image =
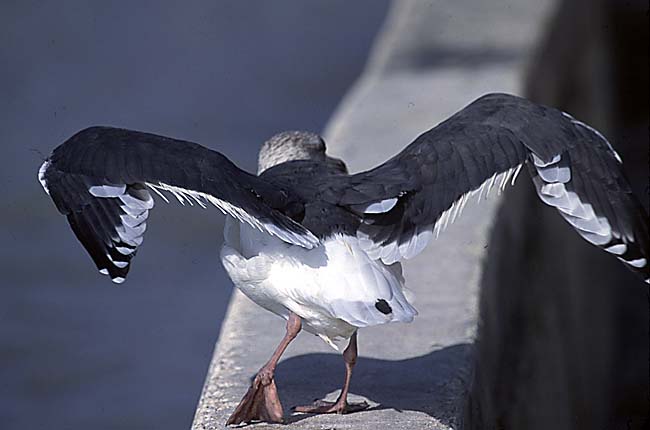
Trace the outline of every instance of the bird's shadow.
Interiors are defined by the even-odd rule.
[[[401,412],[406,410],[423,412],[443,422],[450,424],[449,404],[450,398],[449,390],[465,390],[469,376],[469,359],[472,348],[472,344],[459,344],[437,350],[426,355],[402,360],[387,360],[359,357],[353,373],[350,393],[366,397],[372,404],[370,410],[393,409]],[[321,399],[341,388],[344,376],[344,364],[341,356],[337,354],[313,353],[290,358],[280,363],[276,371],[275,379],[278,384],[282,403],[287,407],[309,404],[315,399]],[[303,414],[285,415],[286,423],[295,423],[311,416]]]

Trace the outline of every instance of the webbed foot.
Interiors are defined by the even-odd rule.
[[[273,423],[283,423],[283,411],[273,376],[273,372],[271,372],[266,369],[262,369],[256,376],[247,392],[244,396],[235,410],[226,423],[228,425],[261,421]]]
[[[320,400],[316,400],[312,405],[300,406],[296,406],[292,408],[293,411],[302,413],[321,414],[329,414],[333,413],[340,414],[345,414],[357,412],[367,409],[369,406],[367,402],[353,403],[348,403],[347,401],[339,399],[336,402],[332,402]]]

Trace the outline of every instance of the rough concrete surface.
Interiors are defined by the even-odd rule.
[[[469,203],[462,217],[452,225],[420,255],[404,264],[407,287],[415,296],[414,303],[420,314],[412,324],[395,324],[361,330],[359,334],[359,359],[351,382],[352,402],[361,397],[371,404],[370,410],[343,416],[290,415],[290,406],[312,402],[316,398],[335,398],[343,381],[343,358],[319,339],[304,333],[290,345],[276,372],[276,381],[290,429],[350,429],[369,428],[394,429],[440,429],[457,428],[471,370],[472,347],[477,319],[477,293],[482,260],[487,246],[487,236],[498,199],[495,195],[478,205]],[[395,2],[376,44],[364,74],[342,103],[325,133],[330,153],[345,159],[352,171],[368,168],[389,158],[417,136],[482,94],[497,91],[518,93],[521,73],[529,52],[552,5],[552,0],[505,1],[440,0],[428,2]],[[282,320],[256,306],[240,293],[234,293],[193,423],[193,429],[220,429],[245,392],[256,371],[268,358],[283,335],[284,325]],[[267,424],[256,424],[255,428],[273,427]]]

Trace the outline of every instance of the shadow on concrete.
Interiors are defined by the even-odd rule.
[[[432,46],[427,49],[419,56],[412,61],[412,67],[418,69],[423,69],[445,67],[462,67],[464,68],[485,66],[506,63],[512,63],[521,59],[523,53],[518,49],[499,49],[482,47],[478,48],[451,49],[447,47],[441,46],[436,47]]]
[[[450,417],[441,415],[442,406],[452,396],[446,395],[453,386],[456,390],[465,385],[469,374],[468,367],[462,363],[469,363],[468,357],[472,349],[472,344],[458,344],[438,350],[426,355],[397,361],[360,357],[354,371],[351,387],[351,394],[360,395],[377,404],[371,410],[393,409],[399,412],[406,411],[421,411],[449,425]],[[335,354],[314,353],[290,358],[280,363],[276,371],[276,380],[283,405],[287,414],[292,406],[309,404],[316,399],[323,399],[329,394],[341,388],[344,377],[344,365],[341,355]],[[288,423],[294,423],[313,416],[300,414],[286,417]],[[446,411],[450,411],[447,403]]]
[[[455,47],[452,49],[443,45],[426,45],[418,48],[418,55],[413,55],[409,52],[397,53],[387,66],[389,72],[397,70],[406,70],[422,72],[429,69],[450,68],[456,67],[461,68],[468,68],[485,67],[504,64],[511,64],[521,59],[523,55],[521,49],[503,48],[503,49],[483,47],[477,48],[463,48]]]

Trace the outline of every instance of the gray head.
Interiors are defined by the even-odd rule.
[[[258,158],[258,174],[259,174],[271,167],[284,162],[298,160],[308,160],[321,161],[327,163],[331,163],[338,168],[347,173],[344,163],[340,160],[326,155],[326,146],[322,137],[314,133],[303,131],[284,131],[273,136],[263,144],[260,150]]]

